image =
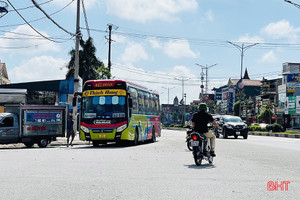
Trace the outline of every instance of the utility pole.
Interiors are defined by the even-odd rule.
[[[7,7],[8,9],[8,4],[6,2],[2,1],[0,1],[0,18],[7,14],[8,12]],[[0,85],[2,85],[3,81],[3,77],[2,68],[0,67],[0,76],[1,80],[0,81]],[[0,65],[1,67],[1,59],[0,61]]]
[[[108,65],[110,75],[111,73],[111,44],[112,40],[111,37],[111,33],[113,26],[116,30],[118,27],[113,25],[114,24],[108,24],[109,34],[108,42],[109,42],[108,57]],[[107,78],[110,79],[110,76]]]
[[[186,96],[184,92],[184,81],[186,81],[190,79],[191,78],[183,78],[182,76],[182,79],[176,78],[174,79],[181,81],[182,81],[182,101],[185,101],[184,98]],[[182,125],[184,125],[184,117],[183,116],[185,115],[184,111],[185,113],[185,109],[182,109]],[[185,102],[183,102],[183,106],[185,107]]]
[[[201,87],[202,99],[204,94],[203,91],[203,87],[204,89],[203,83],[203,79],[204,79],[203,75],[204,75],[203,71],[204,69],[206,70],[205,75],[206,76],[205,81],[205,94],[208,94],[208,69],[209,69],[217,65],[218,64],[214,64],[209,66],[206,65],[206,66],[201,65],[197,63],[194,63],[199,66],[200,66],[202,70],[201,75],[201,85],[202,83]]]
[[[161,87],[168,90],[168,105],[169,103],[169,92],[170,90],[176,88],[174,87],[171,88],[167,87],[169,88],[163,87]]]
[[[186,108],[185,103],[186,105],[186,93],[184,93],[184,102],[183,107],[184,105],[184,110],[182,118],[183,118],[182,121],[182,126],[184,126],[185,118]]]
[[[73,117],[72,115],[73,121],[73,129],[76,136],[77,130],[77,110],[78,112],[77,105],[78,101],[77,100],[77,95],[79,84],[79,45],[81,37],[80,28],[80,0],[77,0],[77,10],[76,29],[76,36],[75,53],[75,57],[74,76],[74,98],[73,102],[75,102],[75,104],[73,108]]]
[[[238,49],[239,49],[239,50],[241,54],[241,69],[240,80],[242,84],[242,78],[243,68],[243,64],[244,52],[248,49],[258,44],[259,43],[255,43],[245,46],[244,47],[244,43],[240,46],[236,44],[229,41],[227,42],[231,44],[234,46]],[[240,91],[239,99],[240,98],[239,111],[239,115],[241,118],[241,101],[242,103],[241,98],[242,94]]]
[[[202,70],[201,75],[200,73],[201,77],[201,87],[200,85],[201,91],[201,96],[200,94],[199,99],[203,99],[204,93],[204,77],[205,73],[203,71],[204,70],[202,67]]]
[[[190,79],[191,78],[185,78],[181,77],[183,78],[181,79],[175,77],[176,80],[182,81],[182,101],[184,98],[184,81],[186,81]]]
[[[111,73],[111,38],[112,24],[108,24],[109,34],[109,42],[108,57],[108,63],[109,73]],[[110,75],[108,78],[110,79]]]

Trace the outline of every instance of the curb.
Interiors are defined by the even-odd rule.
[[[285,134],[269,133],[258,133],[250,132],[247,134],[251,135],[260,136],[264,136],[279,137],[294,138],[300,139],[300,135],[289,134]]]

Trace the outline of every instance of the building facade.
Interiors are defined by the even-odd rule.
[[[10,82],[9,78],[8,77],[6,66],[6,65],[5,63],[1,63],[1,59],[0,61],[0,85],[7,84],[11,83]]]

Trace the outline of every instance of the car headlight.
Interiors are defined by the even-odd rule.
[[[246,125],[245,124],[243,128],[246,129],[249,127]]]
[[[81,125],[80,127],[83,132],[88,133],[89,133],[89,129],[86,127]]]
[[[123,124],[125,125],[122,125],[117,128],[117,132],[121,132],[125,129],[127,128],[127,124]]]
[[[227,125],[228,130],[229,129],[233,129],[233,126],[231,125]]]

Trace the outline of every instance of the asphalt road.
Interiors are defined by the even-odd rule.
[[[217,147],[216,151],[217,155],[212,166],[204,160],[202,166],[196,166],[191,152],[186,148],[184,131],[163,130],[161,138],[155,143],[147,143],[136,146],[122,147],[111,144],[95,148],[87,144],[78,144],[68,148],[64,145],[58,144],[42,149],[37,147],[28,149],[20,145],[8,145],[0,146],[0,199],[18,199],[22,200],[41,199],[127,199],[240,199],[299,199],[300,193],[300,139],[254,136],[249,136],[247,140],[241,139],[217,139],[216,143]],[[267,191],[267,185],[269,181],[281,183],[281,181],[289,181],[288,188],[284,188],[284,191]]]

